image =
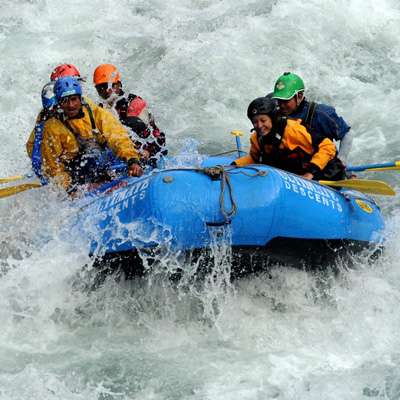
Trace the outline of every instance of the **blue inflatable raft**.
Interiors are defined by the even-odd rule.
[[[379,208],[372,198],[355,191],[336,190],[269,166],[257,165],[240,168],[233,166],[216,167],[228,160],[220,158],[210,158],[199,168],[185,168],[158,170],[139,178],[125,178],[111,184],[102,193],[92,194],[80,202],[79,226],[91,240],[91,252],[94,256],[105,258],[135,256],[137,260],[162,249],[171,255],[184,254],[200,254],[210,249],[217,238],[222,236],[233,251],[235,263],[253,271],[274,261],[306,266],[323,266],[332,257],[367,248],[378,249],[383,241],[384,222]],[[130,268],[136,268],[133,262]]]

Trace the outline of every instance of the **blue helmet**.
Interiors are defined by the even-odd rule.
[[[55,95],[54,92],[54,82],[48,82],[43,88],[41,93],[42,103],[44,109],[51,109],[57,104],[57,100]]]
[[[54,87],[54,92],[57,100],[59,103],[61,99],[68,96],[77,95],[82,96],[82,89],[80,84],[78,80],[73,77],[68,76],[66,77],[62,77],[56,80]]]

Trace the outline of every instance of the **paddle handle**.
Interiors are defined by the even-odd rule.
[[[235,136],[236,141],[236,145],[239,158],[240,156],[241,158],[242,147],[240,137],[243,136],[243,132],[239,130],[233,130],[232,132],[231,130],[231,135]]]

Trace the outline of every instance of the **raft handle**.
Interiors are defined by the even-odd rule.
[[[206,226],[213,227],[218,227],[226,225],[231,223],[231,221],[229,220],[224,220],[226,221],[216,222],[205,222]]]

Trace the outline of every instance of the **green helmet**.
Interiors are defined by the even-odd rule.
[[[304,90],[304,83],[302,79],[297,75],[293,73],[289,72],[285,72],[284,74],[279,77],[275,84],[274,88],[273,97],[274,99],[289,100],[294,97],[298,93]]]

